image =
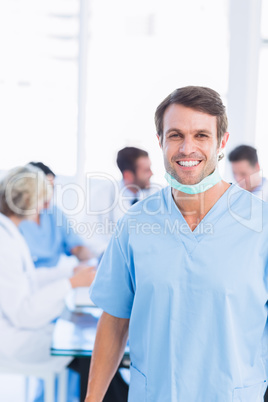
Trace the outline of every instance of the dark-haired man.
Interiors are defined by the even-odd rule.
[[[134,147],[126,147],[118,151],[116,163],[122,174],[122,185],[126,187],[133,195],[133,200],[129,199],[131,206],[134,200],[140,199],[139,194],[142,190],[149,189],[150,185],[150,179],[152,175],[151,166],[151,162],[149,156],[147,152],[141,149]]]
[[[243,188],[262,199],[265,201],[268,201],[268,183],[267,179],[261,176],[260,166],[258,159],[257,151],[254,147],[247,145],[240,145],[231,151],[228,157],[229,161],[230,161],[234,177],[238,185]]]
[[[129,339],[131,363],[131,377],[128,402],[146,401],[155,402],[199,402],[216,401],[221,402],[248,401],[261,402],[266,388],[268,355],[267,322],[268,276],[268,205],[244,190],[221,179],[218,169],[218,163],[228,139],[226,113],[220,97],[216,92],[208,88],[191,86],[178,89],[168,96],[157,108],[155,118],[158,140],[163,153],[168,187],[130,208],[129,212],[118,222],[118,229],[105,252],[91,291],[92,300],[105,311],[99,322],[89,379],[86,402],[100,402],[122,356],[129,331]]]
[[[119,169],[122,175],[122,179],[118,181],[109,176],[104,175],[101,185],[94,191],[92,191],[92,196],[89,202],[91,209],[95,214],[90,215],[85,214],[82,220],[91,226],[91,233],[84,234],[86,240],[91,248],[97,255],[101,255],[105,250],[115,229],[117,221],[127,212],[129,208],[137,202],[144,199],[160,188],[160,186],[151,187],[150,179],[153,174],[151,168],[151,162],[147,151],[134,147],[126,147],[118,151],[116,162]]]

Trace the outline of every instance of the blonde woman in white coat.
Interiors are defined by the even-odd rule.
[[[24,239],[17,228],[20,222],[25,219],[34,219],[49,196],[49,184],[43,173],[36,169],[27,167],[13,169],[0,183],[0,332],[1,336],[0,347],[0,364],[9,367],[24,367],[28,364],[41,364],[49,369],[53,368],[57,369],[65,366],[72,360],[67,357],[54,357],[50,355],[50,350],[53,328],[51,321],[58,317],[63,310],[65,297],[71,289],[80,286],[89,286],[94,278],[94,270],[89,267],[82,268],[70,278],[55,276],[54,272],[38,270],[35,269],[27,246]]]

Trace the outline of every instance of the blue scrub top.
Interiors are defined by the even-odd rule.
[[[130,319],[129,337],[131,361],[131,380],[128,401],[167,402],[261,402],[266,388],[268,347],[267,314],[268,287],[267,274],[268,248],[268,205],[237,186],[232,185],[216,203],[192,233],[189,227],[173,200],[170,186],[134,205],[119,222],[117,229],[104,255],[91,290],[91,297],[94,303],[113,316]]]
[[[75,247],[84,245],[83,241],[74,231],[63,212],[59,208],[54,205],[42,211],[40,215],[40,225],[33,221],[25,220],[19,225],[19,229],[26,241],[30,250],[31,255],[36,268],[41,267],[55,267],[60,259],[61,254],[71,255],[71,249]]]

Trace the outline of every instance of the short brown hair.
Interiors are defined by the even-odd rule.
[[[217,139],[219,145],[224,134],[227,130],[228,122],[226,111],[219,94],[215,91],[207,87],[193,86],[187,86],[175,90],[163,100],[157,108],[155,114],[155,122],[157,133],[159,136],[162,143],[163,139],[163,117],[166,110],[171,104],[179,104],[217,117]]]
[[[232,162],[236,162],[244,160],[248,161],[251,165],[251,166],[255,166],[258,162],[258,157],[256,148],[253,147],[248,145],[241,145],[232,150],[228,156],[229,161]]]
[[[136,166],[137,160],[141,157],[149,157],[148,152],[145,151],[139,148],[133,147],[126,147],[118,151],[117,158],[117,163],[118,167],[122,173],[127,170],[131,171],[135,174],[136,170]]]

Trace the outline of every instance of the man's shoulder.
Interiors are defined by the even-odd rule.
[[[261,205],[262,204],[262,200],[254,194],[244,189],[238,185],[236,184],[232,184],[229,190],[229,192],[228,196],[229,200],[232,198],[234,198],[237,202],[241,203],[250,201],[257,204]]]
[[[127,219],[132,215],[140,216],[147,215],[153,215],[157,213],[157,211],[162,211],[165,209],[167,201],[167,196],[169,187],[165,187],[160,190],[156,191],[155,191],[150,195],[139,201],[130,207],[126,214],[124,215],[125,219]]]
[[[166,188],[166,186],[164,187],[160,184],[158,183],[151,183],[149,188],[142,189],[140,192],[141,194],[141,199],[147,198],[148,197],[156,193],[161,191],[163,188]]]
[[[253,232],[263,232],[263,230],[268,231],[268,204],[258,197],[244,189],[236,185],[232,185],[231,191],[229,191],[228,198],[227,208],[228,208],[229,215],[237,224],[249,229],[253,230]]]

